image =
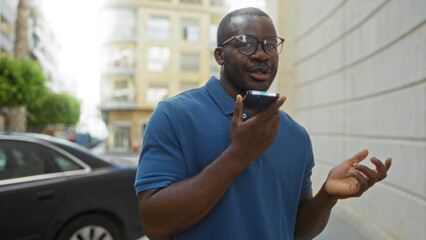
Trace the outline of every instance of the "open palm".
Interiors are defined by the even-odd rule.
[[[351,158],[334,167],[330,172],[325,184],[325,190],[330,195],[342,199],[352,197],[359,197],[369,188],[379,181],[383,180],[386,176],[391,164],[391,158],[388,158],[384,163],[374,157],[371,158],[371,162],[376,166],[376,169],[371,169],[364,165],[358,164],[368,156],[368,150],[363,150]]]

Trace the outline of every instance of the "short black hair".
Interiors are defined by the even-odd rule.
[[[257,8],[251,7],[247,7],[249,8],[243,8],[235,10],[227,14],[221,21],[218,27],[217,34],[217,46],[220,46],[223,42],[227,40],[226,35],[229,30],[229,26],[231,21],[233,17],[240,16],[258,16],[265,17],[271,19],[270,16],[263,11]]]

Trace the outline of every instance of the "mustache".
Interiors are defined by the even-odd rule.
[[[272,67],[267,64],[256,64],[246,67],[246,70],[250,72],[255,71],[261,71],[271,73],[272,71]]]

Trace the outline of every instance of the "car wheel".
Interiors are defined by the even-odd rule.
[[[118,226],[113,222],[109,219],[101,215],[87,215],[78,218],[72,221],[63,228],[58,235],[58,240],[118,240],[122,240]]]

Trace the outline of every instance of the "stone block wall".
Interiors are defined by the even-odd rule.
[[[362,231],[371,239],[426,239],[426,34],[426,0],[375,0],[371,1],[327,0],[320,1],[304,0],[275,0],[279,7],[272,11],[280,34],[285,34],[286,45],[280,59],[281,69],[278,75],[278,89],[291,96],[283,109],[290,109],[291,115],[307,129],[311,136],[317,164],[314,170],[313,179],[317,190],[322,184],[331,168],[336,164],[365,148],[370,149],[370,155],[383,159],[389,156],[393,157],[393,165],[386,180],[378,184],[360,198],[341,201],[335,210]]]

